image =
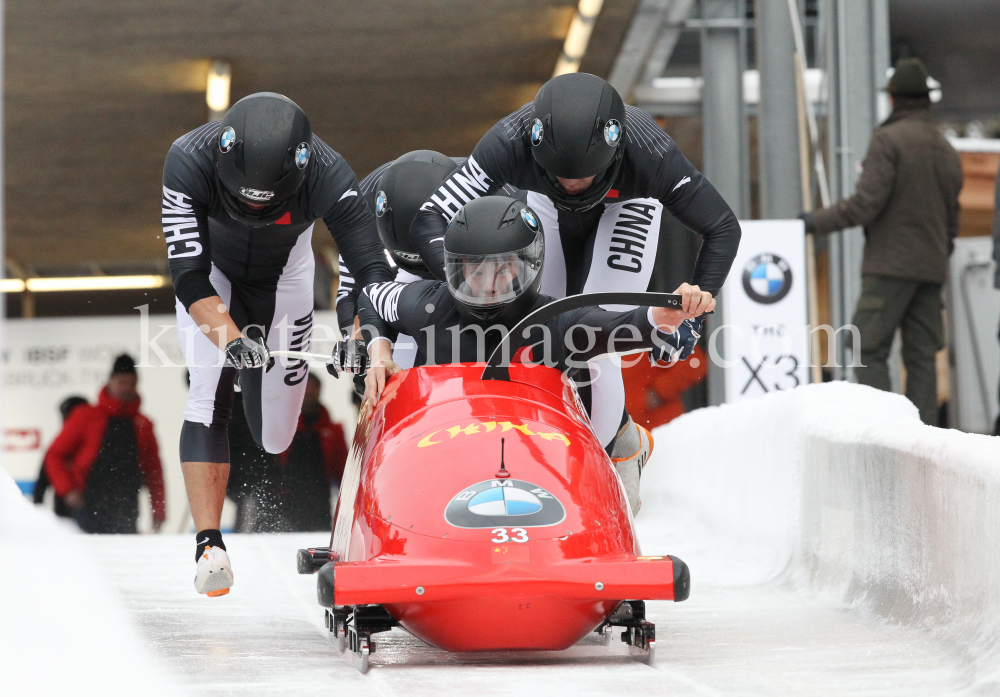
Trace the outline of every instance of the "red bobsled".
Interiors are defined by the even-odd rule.
[[[655,644],[654,625],[645,621],[643,599],[684,601],[689,593],[689,571],[683,562],[672,556],[641,556],[624,491],[609,459],[591,429],[576,390],[553,367],[510,365],[509,380],[482,380],[483,367],[463,364],[414,368],[392,376],[373,414],[362,413],[341,487],[330,548],[299,550],[299,572],[318,573],[318,598],[342,649],[349,644],[359,670],[367,671],[372,634],[398,625],[429,644],[450,651],[567,649],[593,630],[610,638],[612,625],[623,627],[622,638],[645,660],[652,660]]]

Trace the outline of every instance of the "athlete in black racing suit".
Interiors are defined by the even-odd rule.
[[[224,594],[232,583],[232,571],[218,530],[229,467],[228,424],[237,370],[248,422],[257,444],[273,454],[286,450],[294,436],[305,389],[306,365],[301,361],[277,360],[271,370],[265,372],[270,350],[308,350],[312,328],[314,263],[311,241],[314,220],[323,218],[352,273],[366,283],[391,280],[392,276],[375,228],[374,217],[359,194],[357,178],[342,157],[312,133],[304,113],[289,99],[272,93],[258,93],[237,102],[220,122],[211,122],[177,139],[168,151],[163,174],[162,225],[177,302],[178,334],[191,379],[180,444],[182,466],[194,523],[198,533],[196,590],[203,593]]]
[[[500,121],[484,135],[465,164],[454,172],[428,200],[412,222],[410,238],[431,271],[442,278],[444,257],[443,238],[448,223],[460,207],[476,198],[498,192],[506,183],[529,192],[528,203],[548,224],[545,208],[554,207],[559,234],[558,245],[549,244],[549,249],[564,252],[567,294],[582,292],[587,278],[601,267],[637,276],[654,263],[657,226],[640,224],[644,219],[651,221],[653,211],[644,209],[647,201],[660,204],[687,227],[702,236],[703,242],[692,277],[692,284],[716,295],[723,285],[737,251],[741,234],[737,219],[726,202],[706,178],[693,167],[673,141],[647,113],[636,107],[626,106],[614,149],[621,162],[607,166],[608,171],[616,167],[616,174],[605,186],[597,179],[589,189],[576,196],[554,197],[556,190],[547,172],[537,163],[532,150],[546,147],[544,129],[538,145],[531,145],[534,122],[537,118],[535,100]],[[610,226],[608,243],[602,249],[594,238],[599,224],[612,207],[625,205],[633,201],[643,202],[625,210],[613,209],[624,218]],[[552,79],[548,85],[564,78],[597,78],[579,73]],[[534,193],[551,198],[551,203],[539,205]]]
[[[741,232],[735,214],[707,179],[690,164],[670,137],[641,109],[625,105],[612,86],[594,75],[575,73],[554,77],[540,89],[535,99],[500,121],[482,137],[466,164],[451,174],[423,206],[411,225],[410,239],[431,271],[441,277],[444,255],[442,244],[446,226],[459,208],[473,199],[494,193],[507,183],[527,192],[527,202],[537,214],[545,229],[548,257],[540,291],[554,297],[611,290],[646,291],[652,276],[663,208],[704,238],[690,284],[715,296],[725,281],[738,248]],[[650,434],[633,423],[625,411],[621,366],[616,360],[606,359],[592,363],[591,403],[600,407],[592,412],[594,430],[605,447],[617,438],[621,449],[613,454],[617,467],[643,466],[653,444]],[[699,336],[701,321],[693,320],[682,327],[689,354]],[[633,451],[632,440],[620,438],[634,430],[640,446]]]

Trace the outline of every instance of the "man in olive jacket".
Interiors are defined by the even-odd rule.
[[[947,279],[948,261],[959,226],[959,194],[963,181],[960,158],[932,121],[926,69],[919,59],[900,59],[887,88],[894,107],[891,116],[873,132],[854,195],[831,206],[803,216],[808,231],[825,233],[863,224],[866,240],[862,269],[862,289],[853,321],[860,333],[860,359],[864,367],[857,369],[858,382],[888,391],[892,390],[887,362],[896,328],[902,327],[903,359],[907,371],[906,396],[918,407],[922,421],[937,426],[937,388],[935,355],[944,345],[941,286]]]

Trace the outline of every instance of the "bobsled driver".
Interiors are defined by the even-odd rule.
[[[669,136],[641,109],[626,105],[613,87],[597,76],[574,72],[553,78],[542,86],[534,100],[500,121],[482,137],[466,164],[451,174],[425,202],[411,225],[410,242],[432,272],[444,279],[445,253],[442,243],[447,223],[461,206],[478,197],[493,194],[507,183],[527,192],[527,202],[544,226],[548,260],[540,291],[554,297],[601,291],[646,291],[656,268],[658,238],[664,209],[704,239],[690,283],[715,296],[726,278],[738,248],[741,232],[734,213],[708,180],[690,164]],[[653,446],[649,432],[633,423],[625,410],[624,389],[618,360],[605,359],[592,363],[590,398],[581,390],[583,400],[590,403],[594,431],[615,462],[623,467],[642,466]],[[698,340],[702,322],[693,316],[678,328],[687,342]]]
[[[359,194],[357,178],[342,157],[312,133],[308,118],[294,102],[275,93],[257,93],[238,101],[220,121],[207,123],[175,141],[168,152],[163,173],[162,223],[177,304],[178,333],[191,381],[180,440],[180,454],[187,493],[196,530],[196,591],[214,596],[227,593],[234,577],[219,528],[230,463],[227,429],[237,375],[253,439],[266,450],[277,454],[287,449],[294,437],[306,386],[306,367],[303,361],[280,361],[266,373],[271,350],[308,350],[312,328],[314,263],[311,241],[314,220],[323,218],[354,277],[365,284],[392,279],[376,229],[374,217]]]
[[[358,306],[362,332],[372,362],[366,380],[366,404],[372,408],[383,390],[386,378],[401,369],[392,360],[392,342],[399,332],[413,337],[417,345],[414,366],[485,361],[512,327],[530,312],[554,300],[539,293],[546,250],[543,228],[530,206],[509,197],[493,196],[474,200],[459,210],[444,234],[444,264],[448,281],[428,281],[375,283],[367,285],[359,297]],[[682,309],[640,307],[630,311],[613,312],[594,307],[568,311],[544,324],[529,327],[524,337],[512,337],[508,355],[555,367],[572,378],[587,370],[587,361],[607,353],[654,349],[669,360],[686,359],[694,348],[693,337],[678,330],[682,323],[714,309],[715,302],[710,293],[685,283],[675,291],[683,297]],[[633,513],[638,512],[641,465],[619,470]],[[455,334],[459,337],[458,355],[452,355]]]

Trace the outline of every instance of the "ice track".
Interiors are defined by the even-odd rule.
[[[922,427],[905,399],[854,386],[811,387],[748,404],[693,413],[656,432],[657,448],[643,481],[644,507],[636,522],[644,552],[677,554],[692,568],[692,592],[688,602],[649,602],[646,615],[657,624],[657,660],[654,668],[632,660],[621,642],[605,648],[594,636],[563,652],[449,654],[427,646],[398,628],[376,636],[371,672],[361,676],[327,638],[313,578],[295,574],[295,549],[325,543],[325,534],[226,536],[236,578],[232,594],[214,600],[194,594],[191,536],[71,536],[16,497],[12,481],[0,482],[0,695],[53,694],[53,687],[79,694],[135,694],[136,675],[143,683],[140,693],[195,695],[612,695],[903,695],[996,694],[1000,567],[995,550],[1000,524],[1000,447],[997,440]],[[55,547],[67,552],[54,563]]]
[[[228,536],[237,582],[229,596],[219,599],[196,597],[191,586],[192,564],[189,538],[87,538],[95,559],[106,571],[149,644],[184,693],[202,695],[287,695],[332,694],[334,690],[362,690],[365,695],[508,695],[512,694],[789,695],[943,695],[963,682],[961,658],[920,632],[892,627],[830,604],[765,585],[733,587],[700,584],[687,603],[649,603],[650,619],[657,623],[658,660],[654,669],[629,659],[624,643],[605,648],[594,639],[558,653],[449,654],[429,647],[399,629],[377,636],[371,671],[362,677],[327,639],[315,593],[315,579],[294,574],[294,550],[316,540],[314,535]]]

